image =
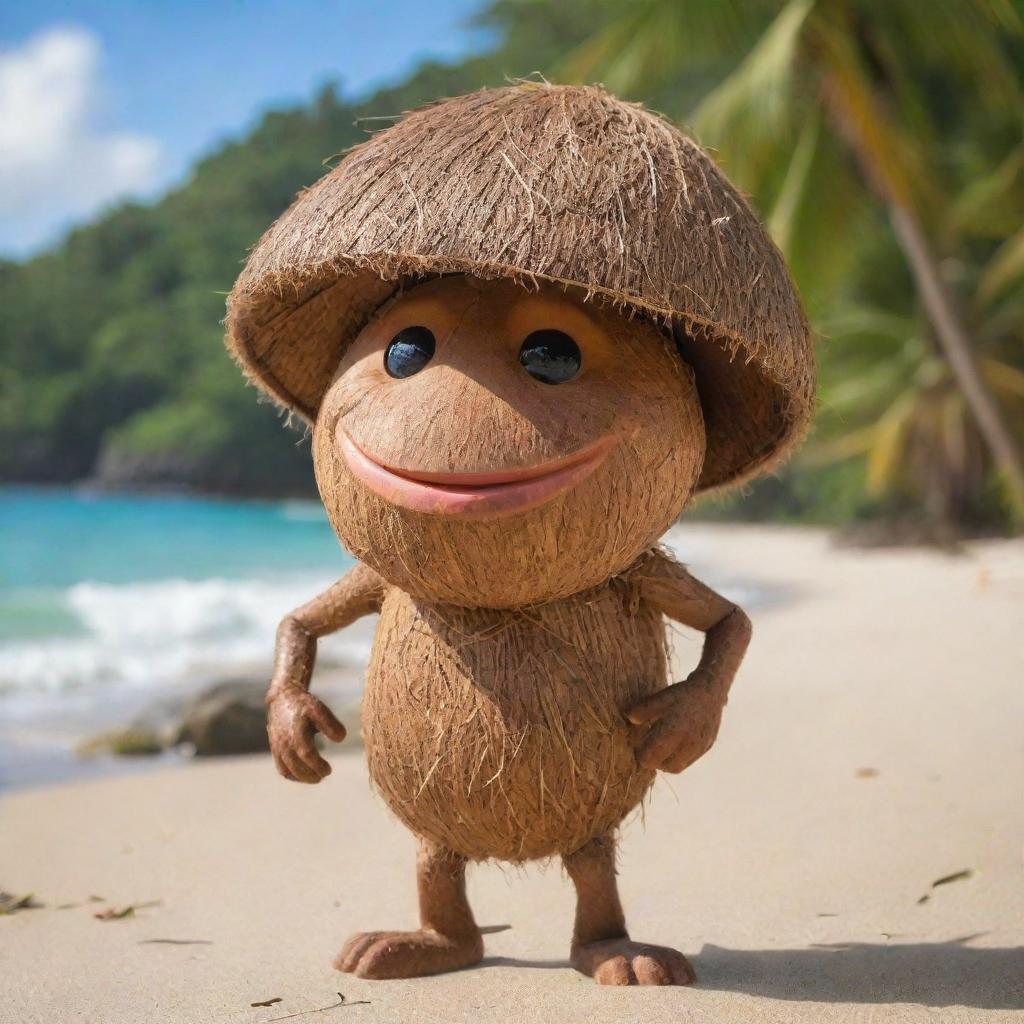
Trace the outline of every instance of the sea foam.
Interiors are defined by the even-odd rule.
[[[274,581],[213,578],[195,581],[176,579],[120,584],[81,582],[68,588],[56,598],[77,625],[75,632],[8,643],[0,647],[0,693],[8,695],[114,687],[183,688],[242,672],[266,671],[271,663],[276,625],[286,612],[310,599],[332,583],[333,579],[307,575]],[[362,664],[370,652],[365,629],[326,638],[321,644],[320,663]]]

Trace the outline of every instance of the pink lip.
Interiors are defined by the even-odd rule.
[[[359,481],[390,503],[421,513],[460,516],[499,517],[523,512],[538,506],[577,484],[590,475],[604,461],[614,444],[614,437],[605,437],[566,457],[530,467],[475,473],[443,473],[393,468],[379,462],[362,449],[343,431],[339,430],[340,447],[350,469]]]

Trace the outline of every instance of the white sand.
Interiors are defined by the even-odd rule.
[[[332,972],[329,959],[354,929],[413,925],[412,841],[368,791],[361,755],[334,757],[335,775],[317,788],[277,780],[268,758],[253,758],[17,793],[0,803],[0,886],[14,892],[34,891],[47,907],[0,918],[0,1022],[259,1022],[349,999],[371,1002],[292,1018],[300,1022],[450,1022],[971,1021],[1024,1020],[1024,545],[1003,542],[977,545],[963,558],[916,552],[833,551],[816,532],[694,526],[678,535],[697,563],[705,546],[722,572],[784,586],[788,598],[755,611],[755,639],[714,752],[683,776],[659,781],[646,818],[626,828],[620,876],[633,936],[678,946],[693,957],[701,981],[697,989],[600,989],[565,966],[573,897],[558,869],[513,871],[490,865],[473,870],[470,893],[481,924],[512,926],[488,936],[485,965],[456,975],[376,984]],[[156,899],[162,903],[123,921],[98,922],[94,909]],[[682,663],[694,659],[698,640],[689,634],[678,643]],[[973,876],[932,890],[931,882],[963,868]],[[94,893],[106,902],[57,910]],[[252,1000],[282,998],[271,1008],[249,1008]],[[150,943],[152,939],[202,940],[203,944]]]

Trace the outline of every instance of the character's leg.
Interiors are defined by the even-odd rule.
[[[335,960],[335,968],[373,979],[402,978],[446,972],[479,963],[483,955],[483,940],[468,903],[465,890],[466,859],[422,838],[416,864],[421,928],[416,931],[369,932],[352,935]]]
[[[577,891],[577,907],[571,953],[572,966],[601,984],[614,985],[687,985],[694,983],[695,975],[690,964],[682,954],[672,949],[635,942],[629,938],[617,889],[615,874],[615,840],[610,836],[597,838],[562,859]]]

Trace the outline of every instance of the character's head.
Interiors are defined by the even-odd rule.
[[[255,382],[312,422],[317,480],[332,524],[347,548],[393,583],[421,598],[475,606],[514,607],[557,598],[596,585],[625,568],[666,529],[695,493],[736,483],[778,461],[800,435],[810,412],[813,374],[808,328],[780,257],[745,204],[699,148],[660,119],[595,89],[519,86],[463,97],[409,116],[358,149],[292,207],[258,245],[229,302],[229,344]]]
[[[335,529],[347,547],[406,590],[453,602],[510,606],[568,594],[599,583],[635,559],[678,515],[695,487],[704,458],[704,426],[692,374],[667,336],[651,324],[581,300],[550,284],[532,292],[513,282],[451,275],[404,290],[375,316],[349,346],[321,404],[314,430],[314,461],[321,493]]]

